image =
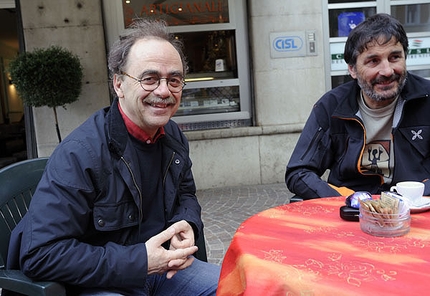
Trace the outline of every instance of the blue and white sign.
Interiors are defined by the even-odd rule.
[[[343,12],[345,13],[340,13],[338,17],[338,37],[345,37],[349,35],[350,31],[363,21],[365,20],[365,16],[363,12]]]
[[[274,58],[280,58],[291,57],[306,56],[305,32],[284,32],[270,33],[271,57]]]
[[[301,49],[303,45],[303,39],[298,36],[282,36],[274,39],[273,44],[274,49],[277,51],[282,52],[297,51]]]

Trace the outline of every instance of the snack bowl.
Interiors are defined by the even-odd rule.
[[[360,207],[359,221],[361,230],[366,233],[374,236],[383,237],[393,237],[402,236],[406,234],[410,231],[410,224],[411,218],[409,208],[407,211],[403,211],[399,214],[383,214],[367,210],[363,207]]]

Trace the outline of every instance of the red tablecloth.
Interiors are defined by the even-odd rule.
[[[391,238],[382,238],[369,235],[361,231],[359,222],[350,222],[342,220],[339,215],[339,209],[344,203],[345,197],[324,198],[294,203],[266,210],[246,220],[238,229],[224,258],[217,295],[384,295],[426,295],[430,289],[430,212],[412,214],[410,231],[406,236]]]

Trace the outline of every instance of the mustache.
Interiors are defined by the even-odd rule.
[[[176,104],[177,101],[176,100],[174,97],[170,96],[170,97],[164,99],[157,97],[146,97],[143,101],[144,103],[151,104]]]
[[[401,77],[400,74],[397,74],[395,73],[389,77],[383,76],[379,76],[372,80],[372,85],[380,83],[396,81],[398,81],[400,78]]]

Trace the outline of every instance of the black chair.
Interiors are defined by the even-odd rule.
[[[27,212],[30,201],[38,183],[43,173],[48,158],[36,158],[15,163],[0,169],[0,288],[3,295],[16,295],[16,293],[35,296],[59,296],[66,295],[66,291],[62,284],[54,282],[44,282],[34,281],[27,277],[19,270],[6,270],[6,263],[11,232],[18,223]],[[207,261],[207,257],[204,234],[202,233],[196,243],[199,249],[195,256],[202,261]]]
[[[205,241],[204,232],[202,232],[196,242],[197,247],[198,245],[198,250],[194,255],[196,258],[202,261],[206,262],[208,261],[207,256],[206,244]]]
[[[15,295],[19,294],[39,296],[59,296],[66,295],[66,291],[61,284],[54,282],[42,282],[34,281],[27,277],[19,270],[6,270],[6,263],[11,232],[26,213],[33,193],[43,173],[48,158],[36,158],[15,163],[0,169],[0,287],[2,290],[2,295]]]
[[[304,199],[296,195],[290,198],[290,203],[296,202],[300,202],[305,200]]]

